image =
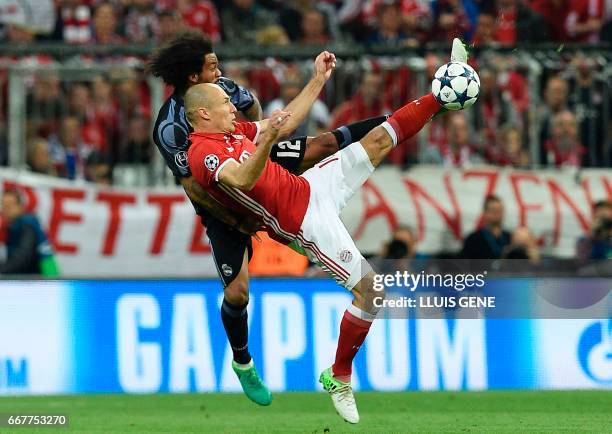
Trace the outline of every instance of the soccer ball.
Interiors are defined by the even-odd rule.
[[[436,71],[434,79],[432,83],[432,92],[437,101],[444,107],[449,110],[460,110],[472,106],[479,96],[480,84],[480,80],[474,69],[470,66],[462,62],[452,61],[442,66]]]

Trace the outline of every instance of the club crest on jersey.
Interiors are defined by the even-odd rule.
[[[183,151],[179,151],[174,157],[176,165],[182,168],[187,168],[188,166],[188,159],[187,152]]]
[[[353,257],[352,253],[347,249],[343,249],[338,252],[338,258],[343,262],[348,263],[352,261]]]
[[[213,171],[218,167],[219,163],[219,159],[216,155],[212,154],[210,154],[205,157],[204,162],[205,166],[211,171]]]
[[[227,277],[231,276],[233,272],[233,271],[232,267],[226,264],[222,264],[222,267],[221,267],[223,274]]]

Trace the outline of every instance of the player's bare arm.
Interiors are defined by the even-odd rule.
[[[302,124],[322,90],[326,82],[330,77],[336,65],[336,59],[335,54],[325,51],[317,56],[314,63],[314,69],[313,76],[301,92],[285,107],[284,111],[293,113],[286,124],[282,126],[279,132],[278,138],[284,138],[288,136]],[[260,122],[262,134],[269,126],[269,120],[264,120]]]
[[[247,119],[248,120],[253,122],[262,120],[263,115],[263,111],[260,102],[254,95],[253,97],[254,103],[250,108],[242,112]]]
[[[262,134],[259,139],[257,149],[253,155],[240,164],[234,161],[230,161],[218,174],[220,182],[228,186],[248,191],[252,189],[261,175],[268,159],[273,145],[276,141],[281,130],[292,116],[290,112],[275,110],[269,120],[266,120],[268,127]]]
[[[216,218],[226,224],[235,228],[241,232],[250,235],[258,231],[262,227],[262,222],[243,215],[238,215],[230,211],[202,188],[193,176],[187,177],[179,178],[180,182],[183,187],[185,192],[190,199],[203,207]]]

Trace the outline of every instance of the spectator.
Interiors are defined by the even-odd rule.
[[[327,24],[327,20],[324,14],[316,9],[310,9],[302,14],[302,36],[299,41],[303,44],[314,45],[321,45],[329,43],[330,39]]]
[[[178,35],[183,29],[184,24],[179,15],[176,11],[172,10],[167,10],[159,13],[158,19],[159,23],[159,30],[158,41],[160,45],[169,41]]]
[[[593,218],[589,235],[585,236],[579,238],[576,244],[576,256],[579,261],[584,263],[590,260],[597,260],[612,259],[612,203],[608,201],[602,200],[593,204]]]
[[[415,236],[413,230],[407,226],[400,226],[393,231],[391,239],[385,243],[381,251],[380,256],[386,259],[401,259],[406,258],[411,259],[416,256],[416,250],[415,246],[416,242]]]
[[[105,146],[106,141],[106,133],[103,126],[96,117],[96,111],[92,100],[90,88],[86,85],[82,83],[74,83],[70,88],[68,96],[68,114],[77,118],[81,126],[81,134],[84,142],[94,144],[99,147]]]
[[[28,144],[26,156],[26,160],[28,168],[32,172],[51,176],[55,176],[57,175],[50,155],[48,142],[44,138],[39,137],[35,138]]]
[[[266,46],[267,45],[274,45],[285,46],[290,44],[290,40],[287,34],[282,26],[276,25],[268,26],[257,34],[257,44]]]
[[[553,41],[564,42],[569,40],[566,27],[566,22],[569,11],[570,1],[572,0],[533,0],[530,5],[533,10],[542,16],[546,23],[549,37],[549,39]]]
[[[559,167],[565,166],[574,167],[581,167],[586,150],[580,142],[578,135],[578,127],[575,115],[567,109],[557,114],[553,117],[552,137],[545,144],[545,148],[547,155],[547,164],[552,166]]]
[[[513,46],[521,42],[542,42],[546,40],[546,26],[543,18],[523,4],[521,0],[497,0],[496,26],[495,37],[496,41],[503,45],[509,46]]]
[[[132,0],[127,16],[125,18],[125,32],[127,40],[134,43],[148,43],[152,41],[157,40],[160,33],[159,19],[154,9],[155,5],[155,0]]]
[[[502,257],[506,259],[528,260],[529,265],[535,265],[539,263],[540,259],[540,253],[537,241],[532,232],[526,226],[519,226],[512,232],[511,242],[504,250]],[[525,265],[525,263],[521,261],[518,265],[517,271],[520,271],[521,265]]]
[[[392,46],[410,46],[414,47],[418,45],[417,39],[413,37],[409,38],[402,30],[402,16],[398,2],[392,1],[390,2],[381,2],[378,7],[377,20],[377,25],[375,30],[366,41],[371,44],[378,44]]]
[[[24,201],[18,190],[10,189],[4,191],[2,195],[2,207],[1,212],[3,233],[5,232],[7,258],[5,262],[0,264],[0,274],[23,274],[42,275],[53,277],[58,275],[59,271],[53,255],[53,250],[46,237],[36,216],[25,211]]]
[[[470,40],[473,32],[477,17],[477,12],[475,4],[471,1],[467,0],[437,0],[432,3],[434,25],[432,31],[432,37],[436,40],[450,42],[456,37],[466,40]],[[468,11],[472,12],[470,16]]]
[[[114,150],[114,163],[141,164],[148,164],[151,160],[151,151],[152,151],[150,135],[150,123],[148,119],[142,116],[132,118],[128,121],[127,136],[127,144]]]
[[[571,41],[575,42],[588,43],[594,44],[599,42],[599,34],[602,28],[604,16],[604,6],[606,3],[602,0],[570,0],[570,4],[569,11],[566,18],[565,25],[565,29]]]
[[[495,37],[496,29],[495,14],[485,11],[483,11],[478,17],[477,24],[472,43],[477,46],[484,46],[482,47],[498,45]]]
[[[93,113],[93,109],[91,107],[91,95],[89,87],[82,83],[73,83],[70,87],[68,93],[68,111],[70,115],[75,116],[82,122],[86,121],[89,112]]]
[[[486,146],[496,143],[498,131],[502,125],[509,123],[518,124],[519,118],[517,111],[511,102],[511,98],[508,92],[502,91],[498,81],[498,75],[496,70],[492,68],[483,68],[479,73],[481,81],[481,85],[479,99],[478,103],[471,109],[473,113],[473,124],[480,137],[480,141]]]
[[[359,89],[352,98],[339,105],[332,114],[331,129],[371,117],[379,116],[386,113],[390,110],[385,106],[382,89],[382,77],[380,73],[372,71],[367,71],[363,73]]]
[[[569,93],[569,102],[575,113],[579,123],[579,134],[581,142],[586,146],[587,152],[585,160],[588,166],[605,166],[606,158],[604,147],[605,139],[604,127],[606,123],[604,116],[609,90],[609,85],[607,79],[598,77],[596,61],[591,58],[587,58],[583,53],[579,53],[572,59],[572,63],[575,68],[575,74],[569,81],[568,86],[572,89]]]
[[[91,11],[88,0],[58,0],[59,11],[57,16],[57,20],[53,36],[53,39],[62,41],[68,44],[84,44],[91,41]]]
[[[362,19],[365,25],[375,29],[380,5],[386,3],[390,3],[399,4],[399,16],[401,16],[402,29],[406,34],[413,35],[419,40],[423,39],[431,25],[431,18],[428,3],[420,0],[368,0],[363,7],[362,12]],[[358,34],[357,39],[361,39]]]
[[[463,113],[453,113],[448,120],[449,124],[447,136],[447,140],[439,146],[429,146],[424,158],[424,163],[443,165],[447,167],[467,167],[471,165],[483,163],[483,159],[475,151],[475,146],[469,142],[470,138],[470,132],[466,117]]]
[[[147,89],[143,90],[141,83],[138,79],[136,73],[132,71],[125,76],[115,78],[117,82],[115,89],[116,100],[113,102],[119,111],[118,118],[126,120],[136,116],[142,116],[149,115],[151,111],[150,104],[150,95]]]
[[[306,14],[308,14],[314,9],[321,17],[310,16],[307,20],[321,20],[313,24],[320,27],[316,33],[325,35],[328,40],[338,40],[342,37],[338,24],[338,17],[336,5],[332,2],[318,2],[307,0],[289,0],[291,1],[278,2],[278,22],[283,28],[291,41],[299,42],[304,37],[306,33],[303,29],[303,25],[296,26],[296,23],[303,23]],[[358,11],[359,7],[357,4],[355,10]],[[306,29],[306,31],[311,31],[311,29]],[[312,42],[317,44],[320,42]]]
[[[466,259],[499,259],[504,249],[510,242],[511,238],[511,234],[507,231],[503,229],[504,209],[503,204],[499,197],[492,195],[488,195],[484,202],[482,220],[483,223],[481,227],[467,236],[464,242],[463,248],[461,252],[461,256]]]
[[[218,13],[216,7],[211,1],[205,0],[178,0],[178,8],[186,25],[200,31],[207,36],[214,42],[218,42],[221,38],[221,28]]]
[[[307,117],[293,134],[295,136],[315,136],[327,130],[330,120],[330,114],[326,105],[320,100],[316,100],[311,109]],[[297,77],[289,79],[282,83],[281,88],[281,96],[268,104],[265,111],[268,117],[274,110],[283,108],[299,94],[303,86],[302,82]]]
[[[547,164],[547,156],[545,146],[546,141],[550,139],[552,132],[552,120],[554,116],[562,111],[567,109],[568,87],[568,82],[560,76],[556,75],[549,78],[546,84],[544,94],[544,105],[539,108],[539,117],[540,133],[539,131],[541,153],[540,154],[540,164]]]
[[[404,226],[400,226],[392,232],[391,239],[385,242],[378,257],[374,258],[373,265],[377,272],[382,273],[392,273],[396,271],[410,271],[412,261],[416,256],[416,250],[415,246],[416,242],[415,236],[413,231],[410,227]]]
[[[330,42],[327,20],[325,15],[316,9],[309,9],[303,13],[301,23],[302,36],[299,42],[303,44],[316,45],[323,45]]]
[[[108,186],[112,185],[112,172],[109,157],[103,152],[96,150],[89,154],[86,159],[84,169],[84,176],[85,180],[102,186]]]
[[[35,76],[32,93],[27,94],[26,107],[27,121],[29,125],[28,129],[42,135],[46,136],[55,131],[62,116],[66,111],[65,97],[62,94],[59,77],[53,73],[40,73]]]
[[[50,152],[56,171],[59,176],[70,179],[82,178],[85,159],[91,151],[92,147],[83,141],[81,130],[81,126],[77,118],[73,116],[67,116],[62,119],[59,135],[52,135],[50,141]]]
[[[500,166],[510,166],[516,168],[528,168],[530,160],[529,155],[523,147],[521,129],[515,125],[504,125],[501,129],[496,147],[488,150],[487,160],[491,163]]]
[[[96,6],[93,14],[92,27],[92,42],[99,44],[119,44],[124,42],[124,40],[117,31],[118,23],[116,12],[113,5],[107,2],[103,2]]]
[[[225,41],[232,43],[255,42],[257,38],[257,34],[268,26],[276,24],[276,16],[257,5],[254,0],[232,0],[232,2],[222,13],[223,32]]]
[[[104,76],[100,75],[95,77],[92,83],[92,97],[94,110],[95,122],[104,135],[100,138],[96,137],[97,141],[90,141],[89,144],[96,147],[101,150],[106,150],[110,144],[119,140],[119,128],[118,105],[113,96],[113,90],[109,79]]]

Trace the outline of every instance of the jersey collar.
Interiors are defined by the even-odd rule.
[[[199,132],[192,132],[191,135],[212,140],[222,141],[226,141],[230,140],[231,136],[231,135],[223,133],[219,133]]]

